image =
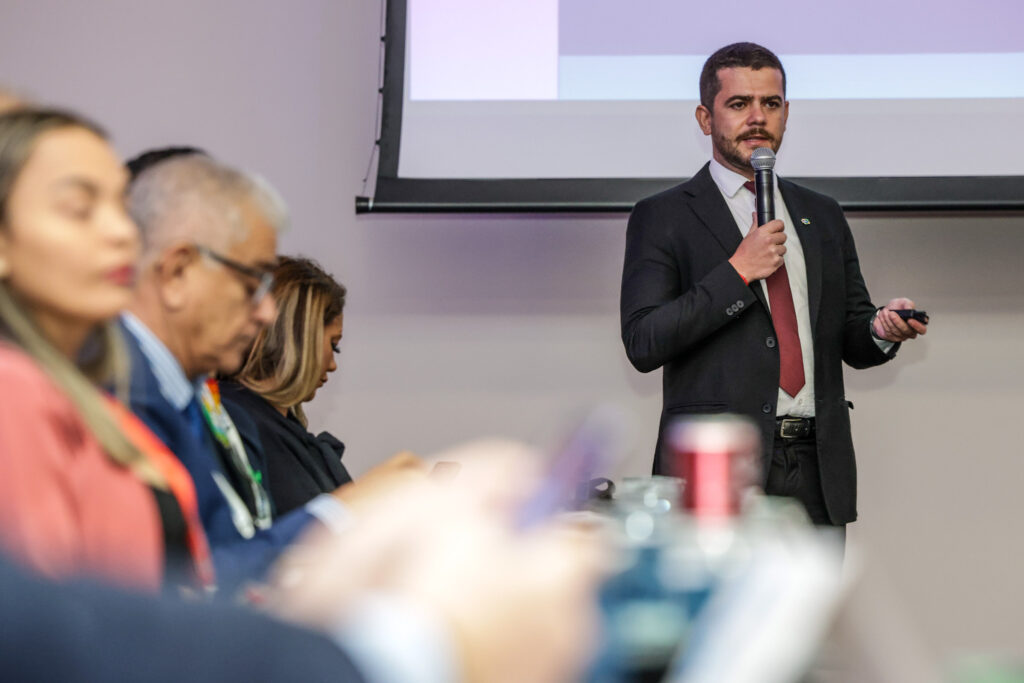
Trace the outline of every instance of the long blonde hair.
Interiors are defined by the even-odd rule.
[[[98,385],[109,384],[122,396],[127,394],[129,369],[121,338],[112,322],[101,325],[88,345],[88,357],[80,365],[59,351],[36,325],[29,310],[4,280],[0,277],[0,337],[16,345],[33,358],[43,370],[66,395],[79,412],[86,425],[113,461],[132,470],[147,484],[165,488],[165,479],[141,452],[124,435],[109,411]],[[0,230],[7,229],[7,202],[16,179],[28,161],[39,138],[47,132],[63,128],[83,128],[106,140],[106,135],[102,129],[76,114],[60,110],[24,108],[0,114]]]
[[[307,424],[301,405],[316,389],[322,373],[321,362],[325,326],[340,316],[345,303],[346,289],[311,259],[282,257],[274,272],[274,286],[271,290],[278,307],[277,319],[256,337],[245,363],[235,378],[276,406],[291,410],[303,425]]]

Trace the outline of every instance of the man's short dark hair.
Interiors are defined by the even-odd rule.
[[[207,155],[203,149],[190,146],[174,146],[149,150],[139,154],[125,163],[133,183],[143,171],[161,162],[172,158],[196,154]]]
[[[785,96],[786,78],[782,64],[776,55],[765,47],[749,42],[739,42],[721,48],[711,55],[704,64],[700,78],[700,94],[701,104],[711,110],[716,96],[721,91],[721,83],[718,77],[718,70],[729,68],[749,68],[755,70],[766,68],[778,69],[782,76],[783,96]]]

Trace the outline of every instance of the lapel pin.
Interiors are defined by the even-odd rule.
[[[805,224],[806,225],[810,225],[811,221],[807,218],[801,218],[801,223]]]

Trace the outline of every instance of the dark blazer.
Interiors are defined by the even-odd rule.
[[[365,680],[350,660],[334,643],[319,635],[229,605],[186,602],[133,594],[83,583],[59,584],[24,575],[0,556],[0,669],[4,681],[86,683],[90,681],[168,683],[218,683],[222,681],[315,681],[353,683]]]
[[[230,507],[213,478],[213,471],[225,472],[219,444],[208,430],[204,432],[202,441],[196,439],[184,415],[166,400],[160,390],[158,381],[133,335],[122,326],[123,337],[130,356],[131,368],[129,407],[183,463],[194,481],[201,520],[209,542],[220,588],[233,588],[243,581],[260,578],[288,545],[300,535],[314,519],[308,512],[301,510],[275,518],[272,528],[257,531],[251,539],[244,539],[232,520]],[[262,452],[256,448],[246,451],[255,468],[262,468]]]
[[[318,495],[331,492],[352,479],[341,461],[345,445],[325,431],[315,437],[294,416],[285,417],[260,395],[236,382],[225,381],[220,383],[222,401],[239,430],[247,449],[251,443],[261,443],[264,463],[264,484],[278,512],[284,514],[304,505]]]
[[[659,456],[665,424],[679,416],[730,412],[751,417],[760,427],[765,448],[765,472],[775,424],[778,395],[779,355],[773,326],[761,285],[747,286],[728,261],[743,237],[706,164],[691,180],[637,203],[629,219],[621,293],[621,333],[629,360],[642,373],[663,367],[663,405],[654,472],[666,469]],[[824,496],[833,524],[856,520],[856,472],[848,403],[844,391],[842,362],[859,369],[884,363],[895,354],[898,344],[887,354],[881,351],[870,334],[869,323],[875,311],[862,278],[852,235],[839,205],[830,198],[780,178],[779,188],[802,244],[805,257],[815,365],[814,377],[816,434]]]

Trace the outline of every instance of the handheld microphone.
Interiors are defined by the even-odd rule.
[[[773,169],[776,159],[773,151],[769,148],[761,147],[753,151],[750,162],[755,171],[755,186],[757,221],[759,226],[775,219],[774,196],[774,187]]]

